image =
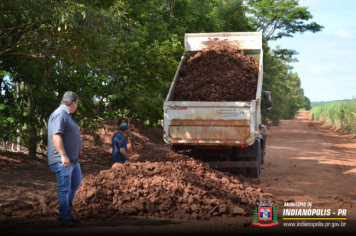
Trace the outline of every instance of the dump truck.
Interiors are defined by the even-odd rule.
[[[208,163],[212,169],[213,168],[234,173],[241,174],[247,177],[258,178],[261,171],[261,166],[264,162],[266,143],[266,126],[261,123],[261,107],[262,95],[266,105],[263,112],[272,109],[272,100],[270,91],[262,91],[263,75],[263,62],[262,33],[256,32],[236,32],[234,33],[189,33],[185,34],[185,47],[187,51],[181,58],[168,94],[163,104],[164,115],[163,130],[163,138],[166,144],[170,144],[173,151],[187,154]],[[180,69],[186,63],[188,59],[204,49],[212,46],[216,43],[224,44],[230,47],[234,47],[243,55],[247,57],[253,57],[259,61],[258,77],[256,95],[254,99],[249,101],[173,101],[176,86],[180,78]]]

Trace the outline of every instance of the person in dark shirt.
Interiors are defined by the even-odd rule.
[[[127,132],[129,130],[129,126],[125,123],[122,123],[119,128],[120,131],[114,134],[113,138],[112,139],[113,152],[112,153],[112,159],[114,163],[119,163],[123,164],[127,161],[132,162],[128,155],[128,150],[125,138],[124,137],[123,132]]]

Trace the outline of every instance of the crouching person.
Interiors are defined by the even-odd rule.
[[[112,155],[112,159],[114,163],[119,163],[123,164],[127,161],[132,162],[128,155],[128,150],[125,138],[124,137],[123,133],[128,132],[129,128],[129,127],[126,123],[122,123],[119,128],[119,132],[115,133],[112,139],[112,144],[113,150]]]

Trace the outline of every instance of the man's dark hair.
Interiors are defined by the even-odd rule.
[[[61,104],[69,106],[70,105],[74,102],[77,102],[79,98],[79,96],[75,93],[71,91],[66,91],[68,92],[65,92],[62,99]]]

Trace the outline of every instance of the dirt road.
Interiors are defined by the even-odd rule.
[[[342,199],[355,201],[356,197],[356,141],[354,136],[323,126],[321,122],[311,121],[309,112],[298,112],[297,118],[293,120],[283,120],[279,126],[271,127],[268,131],[266,157],[260,178],[261,183],[260,186],[267,192],[271,193],[277,198],[287,200],[292,199],[296,201],[311,202],[314,204],[334,206]]]
[[[281,204],[278,208],[279,225],[268,228],[264,228],[252,225],[253,217],[235,217],[227,219],[212,219],[208,221],[191,221],[174,219],[150,218],[135,217],[122,219],[113,219],[105,221],[92,219],[86,220],[75,228],[71,229],[60,228],[58,222],[53,220],[12,221],[8,219],[0,219],[0,231],[5,232],[15,232],[29,234],[43,235],[51,233],[84,235],[97,234],[143,234],[185,234],[189,233],[198,234],[222,233],[226,234],[247,233],[269,233],[280,234],[306,233],[310,232],[324,234],[353,234],[356,228],[356,215],[353,206],[356,200],[356,188],[355,184],[356,174],[356,138],[352,135],[324,126],[319,122],[311,121],[308,112],[298,112],[297,119],[282,121],[280,125],[270,127],[267,132],[267,153],[258,185],[264,192],[273,194],[277,202],[291,201],[296,202],[311,202],[313,208],[330,209],[335,210],[340,209],[347,209],[347,225],[343,227],[328,228],[322,227],[285,227],[283,217]],[[43,169],[43,176],[48,172],[46,163],[34,163],[31,167],[31,171],[17,167],[15,156],[0,154],[2,169],[0,173],[1,203],[7,202],[6,198],[12,199],[19,198],[23,193],[36,192],[40,194],[46,190],[55,188],[55,178],[50,183],[39,185],[32,190],[32,186],[38,182],[30,180],[38,178],[34,169],[38,166],[39,170]],[[29,185],[20,184],[11,186],[9,176],[15,176],[22,173],[27,181],[33,184]],[[13,187],[17,188],[5,194],[3,194]],[[162,149],[167,149],[164,145],[160,144]],[[83,161],[83,166],[88,162]],[[109,162],[104,165],[109,166]]]

